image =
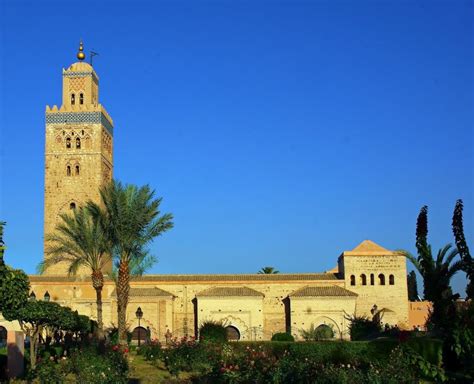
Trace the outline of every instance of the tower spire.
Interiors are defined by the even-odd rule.
[[[81,61],[85,59],[85,53],[83,52],[84,48],[83,49],[83,44],[82,40],[80,41],[79,50],[77,54],[77,58]]]

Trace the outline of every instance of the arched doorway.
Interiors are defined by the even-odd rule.
[[[240,334],[239,330],[236,327],[232,326],[227,326],[226,328],[227,336],[227,340],[230,341],[236,341],[240,340]]]
[[[7,330],[5,327],[1,326],[0,327],[0,348],[6,347],[7,343]]]
[[[146,340],[147,334],[147,330],[143,327],[140,326],[135,328],[132,333],[132,341],[134,341],[138,342],[139,339],[143,344]]]
[[[321,324],[316,328],[317,338],[317,339],[322,340],[330,339],[334,338],[334,331],[332,327],[326,324]]]

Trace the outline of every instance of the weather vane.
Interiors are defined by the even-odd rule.
[[[90,65],[92,66],[93,61],[93,57],[99,55],[97,52],[91,51],[90,52]]]

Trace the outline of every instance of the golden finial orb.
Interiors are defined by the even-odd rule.
[[[82,40],[80,41],[79,50],[77,54],[77,58],[81,61],[85,59],[85,53],[83,52],[84,48],[83,49],[83,44]]]

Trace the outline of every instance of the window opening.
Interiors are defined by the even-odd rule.
[[[75,105],[75,95],[73,92],[71,95],[71,105]]]
[[[81,105],[84,104],[84,97],[83,93],[80,93],[79,100],[79,102]]]
[[[350,282],[351,286],[355,286],[356,284],[355,280],[355,276],[353,275],[351,275],[350,278]]]
[[[81,147],[81,141],[79,137],[77,137],[76,140],[76,149],[80,149]]]
[[[375,278],[373,273],[371,274],[370,275],[370,283],[371,285],[375,285]]]
[[[71,140],[68,136],[68,138],[66,138],[66,148],[69,149],[71,148]]]
[[[381,285],[385,285],[385,278],[384,274],[379,274],[379,284]]]
[[[392,273],[389,277],[389,285],[394,285],[395,283],[394,275]]]
[[[76,209],[76,206],[75,202],[71,202],[69,207],[71,207],[69,208],[73,210]]]
[[[365,274],[361,274],[361,284],[363,285],[367,285],[367,279]]]
[[[68,164],[67,169],[67,176],[71,176],[71,168]]]
[[[75,174],[77,177],[80,173],[80,169],[79,165],[76,165],[75,168]]]

